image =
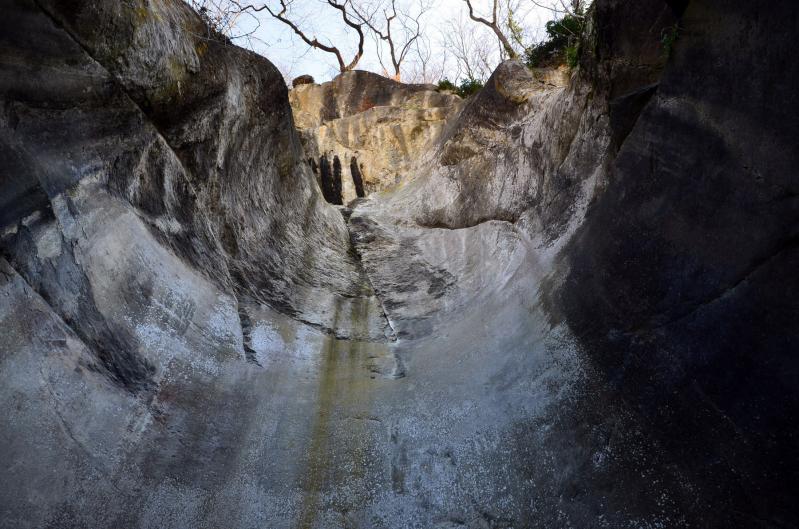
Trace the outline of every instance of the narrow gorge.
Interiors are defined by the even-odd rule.
[[[361,70],[288,88],[272,62],[211,32],[197,14],[180,0],[4,0],[0,9],[0,464],[0,528],[267,528],[272,529],[799,528],[799,207],[799,65],[791,45],[799,29],[799,4],[737,0],[596,0],[589,13],[587,40],[575,67],[531,69],[516,59],[500,63],[481,91],[465,99],[430,85],[407,85]]]

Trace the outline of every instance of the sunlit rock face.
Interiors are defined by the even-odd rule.
[[[301,85],[290,93],[270,62],[216,37],[179,1],[131,0],[113,3],[13,0],[0,18],[0,400],[1,528],[452,528],[792,527],[799,524],[794,504],[799,471],[795,456],[798,408],[797,199],[798,67],[788,46],[774,45],[797,27],[797,6],[716,0],[619,2],[597,0],[578,69],[532,72],[513,60],[500,65],[480,93],[465,101],[356,71],[324,85]],[[394,156],[395,140],[431,109],[442,109],[404,164],[399,183],[338,208],[325,199],[336,187],[314,175],[307,132],[340,125],[335,138],[351,138],[358,122],[375,132],[383,108],[397,135],[379,132],[368,148],[376,166]],[[319,101],[306,115],[289,106],[289,97]],[[662,36],[679,31],[670,55],[663,50]],[[340,202],[350,200],[342,177]],[[307,140],[304,150],[291,115]]]
[[[329,203],[344,204],[377,191],[395,188],[404,183],[426,153],[429,147],[441,134],[446,120],[461,108],[463,102],[458,96],[436,91],[435,86],[402,84],[382,76],[366,71],[352,71],[341,74],[331,81],[321,84],[302,84],[291,90],[289,96],[296,124],[302,138],[309,165],[316,174],[322,190]]]

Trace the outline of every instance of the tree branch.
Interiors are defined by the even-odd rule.
[[[492,9],[492,20],[490,21],[484,18],[475,15],[471,0],[464,0],[468,8],[470,18],[474,21],[485,25],[493,31],[497,37],[502,47],[503,47],[510,58],[516,58],[518,55],[507,38],[506,37],[501,30],[497,22],[498,0],[493,0]]]
[[[338,63],[340,72],[349,71],[355,67],[363,55],[364,35],[361,26],[350,19],[347,14],[346,7],[350,0],[340,4],[333,0],[327,0],[328,4],[341,12],[342,18],[346,24],[356,30],[359,36],[358,51],[348,65],[346,64],[339,48],[333,45],[327,45],[319,41],[316,37],[309,38],[299,26],[288,18],[289,7],[293,0],[279,0],[281,9],[276,12],[271,9],[267,3],[257,7],[252,4],[242,5],[238,0],[230,0],[240,12],[250,11],[254,12],[267,11],[272,17],[286,25],[309,46],[334,55]]]
[[[355,14],[372,32],[376,36],[378,58],[385,71],[388,71],[382,60],[380,41],[385,42],[389,49],[389,55],[394,72],[393,77],[396,81],[401,79],[401,67],[414,42],[419,38],[422,32],[420,20],[430,6],[424,2],[419,2],[419,10],[415,17],[408,11],[398,10],[396,0],[391,0],[389,7],[381,10],[385,22],[382,27],[375,21],[377,13],[383,5],[379,4],[371,13],[359,11],[354,3],[352,7]],[[395,23],[399,23],[400,36],[397,35]]]

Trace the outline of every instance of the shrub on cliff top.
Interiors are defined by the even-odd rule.
[[[457,86],[448,79],[446,78],[438,82],[437,87],[439,91],[449,91],[455,93],[457,92]]]
[[[532,68],[536,67],[555,66],[565,63],[574,68],[578,61],[581,42],[585,24],[583,13],[575,14],[567,14],[561,18],[547,22],[546,27],[548,38],[542,42],[532,45],[525,50],[525,63]]]
[[[461,81],[460,85],[456,85],[447,79],[445,78],[439,82],[437,86],[439,91],[450,91],[465,99],[481,90],[484,85],[483,81],[475,79],[465,79]]]
[[[484,84],[481,80],[473,79],[465,79],[460,83],[457,94],[463,98],[466,98],[478,92],[483,88]]]

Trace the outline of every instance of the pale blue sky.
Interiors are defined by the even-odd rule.
[[[311,74],[318,82],[328,80],[338,74],[337,63],[333,55],[309,47],[284,24],[271,18],[267,11],[258,14],[258,28],[251,39],[236,39],[236,43],[266,56],[290,79],[302,74]],[[431,50],[431,62],[441,63],[446,58],[446,63],[433,65],[428,77],[448,77],[452,79],[459,75],[455,59],[447,54],[443,41],[451,26],[460,19],[467,29],[469,39],[474,42],[488,42],[485,49],[491,53],[492,68],[500,60],[495,36],[486,28],[468,20],[466,6],[463,0],[430,0],[431,6],[424,18],[425,31]],[[309,36],[316,36],[322,42],[334,41],[343,50],[344,60],[349,63],[357,44],[357,38],[351,29],[348,35],[338,12],[328,6],[325,0],[293,0],[293,17]],[[527,42],[531,42],[542,37],[545,22],[554,17],[552,12],[538,7],[530,0],[516,0],[519,5],[517,16],[525,30]],[[375,49],[377,44],[368,34],[365,43],[365,55],[356,68],[383,73]],[[473,4],[479,15],[487,16],[490,12],[491,0],[474,0]],[[241,17],[236,31],[244,33],[255,27],[256,23],[251,17]],[[413,81],[414,68],[410,59],[403,80]],[[419,0],[399,0],[399,3],[408,4]],[[279,5],[277,0],[269,0],[272,6]]]

